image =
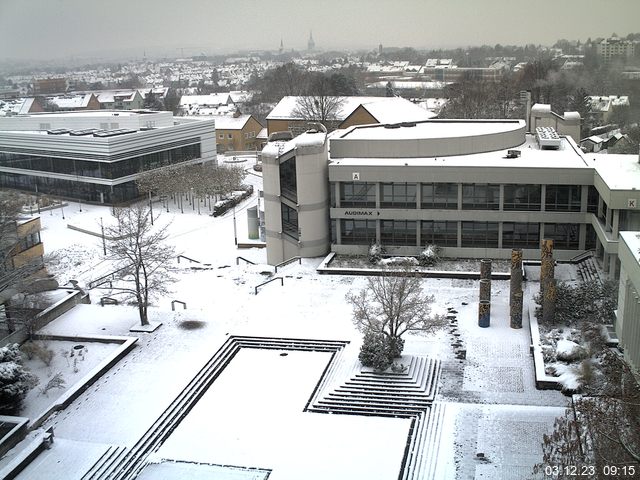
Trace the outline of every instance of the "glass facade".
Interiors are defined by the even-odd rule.
[[[554,240],[554,249],[564,249],[577,250],[579,247],[579,224],[556,224],[544,223],[544,238]]]
[[[498,248],[498,222],[468,222],[462,221],[462,247],[489,248]]]
[[[417,187],[415,183],[383,183],[382,187],[381,208],[394,208],[413,209],[417,208],[416,197],[417,191]]]
[[[416,221],[402,220],[381,220],[381,241],[382,245],[407,246],[417,246],[417,225]]]
[[[540,241],[539,237],[540,231],[540,225],[537,223],[524,223],[504,222],[502,225],[502,248],[519,248],[538,249],[540,246]]]
[[[363,220],[341,219],[341,236],[342,244],[357,245],[370,245],[376,242],[376,220]]]
[[[458,209],[458,184],[452,183],[423,183],[421,186],[421,207],[427,209]]]
[[[504,210],[527,211],[537,211],[541,210],[541,185],[521,184],[506,184],[504,187],[504,199],[503,206]]]
[[[296,157],[292,157],[280,164],[279,168],[280,190],[283,197],[297,203],[297,188],[296,165]]]
[[[138,156],[122,160],[103,162],[56,157],[53,151],[50,156],[16,153],[0,152],[0,166],[45,172],[108,179],[117,179],[143,171],[150,170],[164,166],[177,164],[200,157],[201,153],[200,144],[194,144],[175,148],[155,153]]]
[[[282,228],[282,232],[287,235],[297,240],[298,240],[299,236],[298,221],[298,214],[297,210],[281,202]]]
[[[456,247],[457,245],[457,239],[458,221],[435,221],[423,220],[421,223],[421,242],[423,245],[430,244],[434,244],[439,246]]]
[[[493,184],[463,184],[462,189],[462,209],[471,210],[499,210],[499,205],[500,189],[499,185]]]
[[[578,185],[546,185],[545,204],[545,211],[566,211],[579,212],[581,207],[581,193],[582,187]]]
[[[341,207],[376,208],[376,183],[358,182],[347,182],[340,184],[340,203]]]
[[[404,210],[432,210],[459,209],[496,211],[502,209],[506,211],[540,211],[561,212],[579,212],[581,208],[583,185],[546,185],[544,198],[542,185],[528,184],[476,184],[440,183],[412,183],[336,182],[331,182],[330,187],[332,208],[339,203],[341,208],[396,208]],[[539,249],[543,224],[535,222],[512,222],[457,220],[422,220],[423,213],[418,213],[418,219],[388,219],[366,220],[339,219],[341,235],[337,238],[334,220],[331,225],[333,242],[355,245],[369,245],[376,241],[376,225],[379,230],[378,241],[387,246],[418,246],[432,244],[445,247],[482,248],[510,248]],[[553,238],[557,249],[574,250],[579,248],[580,224],[557,224],[545,223],[544,238]],[[588,210],[596,209],[599,196],[595,188],[589,186]],[[594,248],[596,241],[594,229],[587,223],[586,249]],[[626,217],[621,215],[622,225]]]

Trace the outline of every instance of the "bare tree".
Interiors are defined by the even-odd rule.
[[[326,127],[328,131],[334,130],[337,126],[341,108],[345,101],[344,97],[335,94],[335,90],[330,77],[320,74],[312,76],[309,82],[305,95],[299,97],[296,105],[292,113],[294,117],[309,121],[320,122]]]
[[[444,317],[431,314],[431,306],[434,301],[433,295],[428,295],[423,291],[422,278],[406,270],[401,272],[386,272],[382,275],[368,278],[366,287],[357,294],[348,293],[346,298],[353,308],[353,321],[357,328],[365,334],[370,332],[384,336],[394,357],[400,356],[403,344],[402,336],[408,332],[432,333],[445,325]]]
[[[133,298],[138,308],[139,315],[142,325],[148,325],[148,305],[152,299],[168,293],[168,286],[175,280],[172,274],[172,261],[175,257],[174,248],[165,243],[168,236],[167,229],[168,225],[152,227],[149,208],[141,203],[130,207],[115,210],[116,225],[106,229],[108,237],[114,238],[108,244],[108,250],[112,259],[124,266],[117,274],[117,278],[122,282],[123,288],[121,292],[128,297]]]
[[[543,453],[542,462],[535,467],[534,472],[544,472],[551,465],[558,467],[552,472],[555,478],[575,478],[576,470],[583,475],[591,474],[590,478],[633,478],[640,473],[640,387],[632,369],[626,362],[616,354],[607,349],[598,359],[602,374],[597,380],[587,387],[589,396],[574,397],[573,403],[564,416],[556,419],[553,433],[544,436],[542,445]],[[618,467],[619,471],[611,470],[611,466]]]

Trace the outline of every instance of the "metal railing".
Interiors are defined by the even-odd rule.
[[[237,257],[236,258],[236,265],[239,265],[239,260],[242,260],[249,264],[256,265],[256,263],[245,258],[240,256],[239,256]]]
[[[180,259],[183,258],[193,263],[201,263],[200,261],[193,259],[184,255],[178,255],[177,258],[177,262],[180,263]]]
[[[301,264],[301,257],[297,256],[295,256],[276,265],[275,266],[275,273],[277,273],[279,267],[285,266],[289,264],[294,262],[294,261],[298,260],[298,263]]]
[[[186,302],[181,301],[177,300],[172,300],[171,303],[172,311],[175,311],[175,304],[177,303],[182,305],[183,307],[183,309],[187,309],[187,305]]]
[[[281,284],[282,287],[283,285],[283,278],[281,277],[275,277],[254,287],[254,293],[256,296],[258,292],[258,288],[263,286],[276,280],[280,280]]]

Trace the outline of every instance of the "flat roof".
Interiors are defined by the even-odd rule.
[[[566,138],[562,136],[560,148],[556,150],[548,149],[540,149],[533,135],[527,134],[524,143],[516,147],[488,152],[449,156],[431,157],[372,158],[368,157],[360,158],[340,158],[330,159],[330,165],[341,166],[438,166],[461,167],[477,167],[542,168],[546,169],[563,168],[594,168],[583,157],[578,147]],[[508,150],[520,150],[520,156],[513,158],[507,158]]]
[[[337,138],[349,140],[386,140],[393,139],[402,140],[446,138],[477,136],[487,135],[514,131],[522,128],[525,122],[521,120],[513,120],[487,121],[477,120],[472,121],[464,120],[428,120],[414,123],[403,123],[391,125],[374,125],[356,126],[347,130]]]
[[[611,190],[633,190],[640,189],[640,163],[638,154],[589,154],[585,156],[592,167],[596,169],[597,173]]]

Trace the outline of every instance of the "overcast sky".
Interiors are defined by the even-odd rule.
[[[318,49],[345,48],[376,48],[380,42],[385,46],[410,46],[418,48],[432,48],[489,44],[506,44],[523,45],[527,43],[550,45],[560,38],[585,40],[591,38],[608,36],[614,32],[621,36],[640,30],[640,0],[305,0],[0,0],[0,59],[35,59],[93,55],[127,49],[139,58],[146,49],[147,55],[211,54],[248,49],[277,49],[282,38],[285,49],[304,49],[311,30]]]

